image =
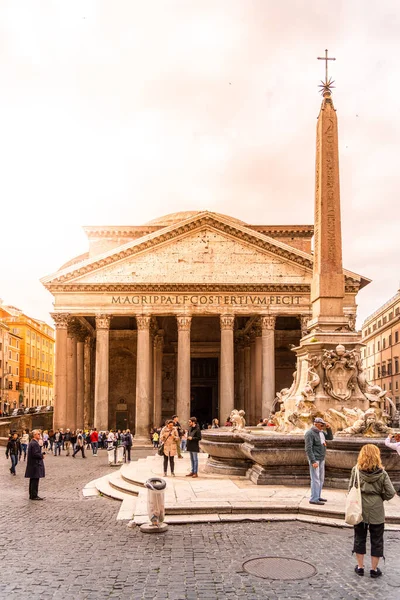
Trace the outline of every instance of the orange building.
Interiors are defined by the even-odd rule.
[[[366,346],[363,350],[363,363],[367,370],[368,377],[370,382],[379,385],[382,389],[387,391],[389,396],[396,405],[396,409],[400,411],[400,291],[365,320],[362,327],[363,342]]]
[[[31,318],[15,307],[0,305],[0,317],[9,327],[9,334],[15,338],[15,342],[19,341],[18,348],[12,347],[13,356],[18,355],[18,369],[19,377],[17,393],[19,403],[28,406],[51,405],[54,399],[54,354],[55,348],[54,329],[42,321]],[[12,367],[16,372],[16,364]],[[13,404],[9,403],[12,409]]]

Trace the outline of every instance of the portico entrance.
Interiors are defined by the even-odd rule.
[[[190,414],[198,419],[200,426],[211,424],[213,418],[218,417],[218,358],[214,357],[191,358],[191,393]]]

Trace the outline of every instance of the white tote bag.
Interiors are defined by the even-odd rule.
[[[359,470],[357,466],[355,470],[355,475],[353,485],[350,490],[348,494],[346,499],[345,512],[345,522],[350,525],[356,525],[362,521],[362,502],[360,486]]]

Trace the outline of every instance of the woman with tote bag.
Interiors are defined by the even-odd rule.
[[[357,563],[355,569],[356,575],[364,576],[364,559],[366,552],[366,542],[368,529],[370,533],[371,551],[371,567],[370,574],[371,578],[376,578],[382,575],[382,571],[378,567],[379,559],[384,556],[383,547],[383,540],[385,515],[383,502],[389,500],[394,497],[396,493],[388,475],[382,465],[380,451],[378,447],[372,444],[366,444],[360,450],[356,465],[352,470],[349,486],[349,492],[354,484],[361,487],[362,521],[354,525],[354,542],[353,551],[356,555]]]

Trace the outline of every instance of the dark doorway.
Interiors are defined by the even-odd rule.
[[[211,424],[213,416],[212,409],[212,398],[213,388],[204,386],[200,387],[199,386],[193,387],[192,385],[191,392],[191,415],[196,417],[201,428],[207,427],[207,424]]]
[[[127,429],[128,425],[128,411],[116,411],[116,429],[124,430]]]
[[[191,415],[196,417],[201,427],[205,427],[212,422],[212,419],[218,416],[218,358],[214,357],[200,357],[191,359]]]

